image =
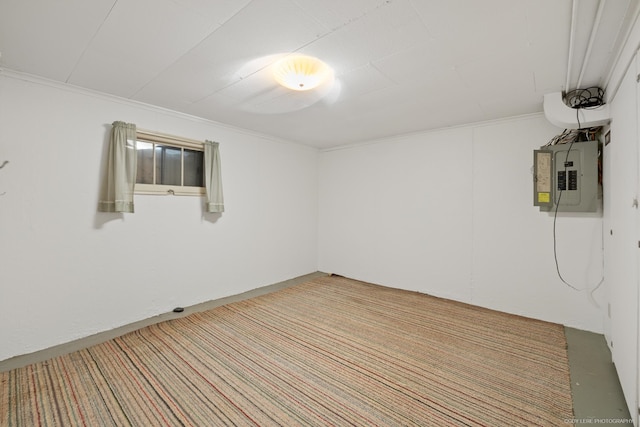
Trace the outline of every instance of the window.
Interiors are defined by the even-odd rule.
[[[141,194],[205,195],[204,147],[202,142],[137,130],[137,173],[135,189],[135,193]]]

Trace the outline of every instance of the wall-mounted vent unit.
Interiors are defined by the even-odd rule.
[[[567,99],[561,92],[556,92],[544,95],[543,106],[545,117],[551,123],[563,129],[574,129],[594,127],[605,125],[609,123],[611,119],[610,117],[609,104],[598,105],[593,103],[591,99],[588,99],[584,106],[576,105],[572,103],[571,99]],[[572,106],[567,105],[569,102]]]

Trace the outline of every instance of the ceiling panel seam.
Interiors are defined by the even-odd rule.
[[[82,52],[77,59],[74,65],[65,80],[65,83],[69,83],[70,80],[77,68],[79,64],[85,55],[85,54],[108,19],[112,12],[116,6],[119,0],[114,0],[114,1],[111,7],[98,27],[85,46]]]
[[[160,71],[153,77],[135,91],[130,97],[133,99],[142,91],[148,86],[154,82],[165,72],[189,54],[200,46],[209,38],[219,31],[223,26],[234,18],[248,7],[253,1],[246,4],[227,19],[223,22],[218,25],[215,29],[204,36],[201,40],[196,43],[189,49]],[[208,96],[206,96],[201,99],[204,99]],[[194,102],[201,101],[198,100]]]

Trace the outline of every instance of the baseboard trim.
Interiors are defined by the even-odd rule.
[[[16,369],[34,363],[40,362],[76,351],[110,340],[141,328],[168,320],[179,318],[187,315],[212,309],[227,304],[263,295],[300,284],[318,277],[326,276],[327,273],[315,272],[288,280],[254,289],[246,292],[194,305],[189,307],[185,307],[183,312],[178,313],[172,312],[165,313],[146,319],[76,340],[27,354],[15,356],[0,362],[0,372]]]

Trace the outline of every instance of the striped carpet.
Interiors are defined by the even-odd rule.
[[[501,313],[412,292],[383,287],[334,276],[321,278],[277,292],[147,327],[113,340],[71,354],[0,374],[0,426],[205,426],[228,425],[335,426],[560,426],[573,417],[565,337],[562,326]]]

